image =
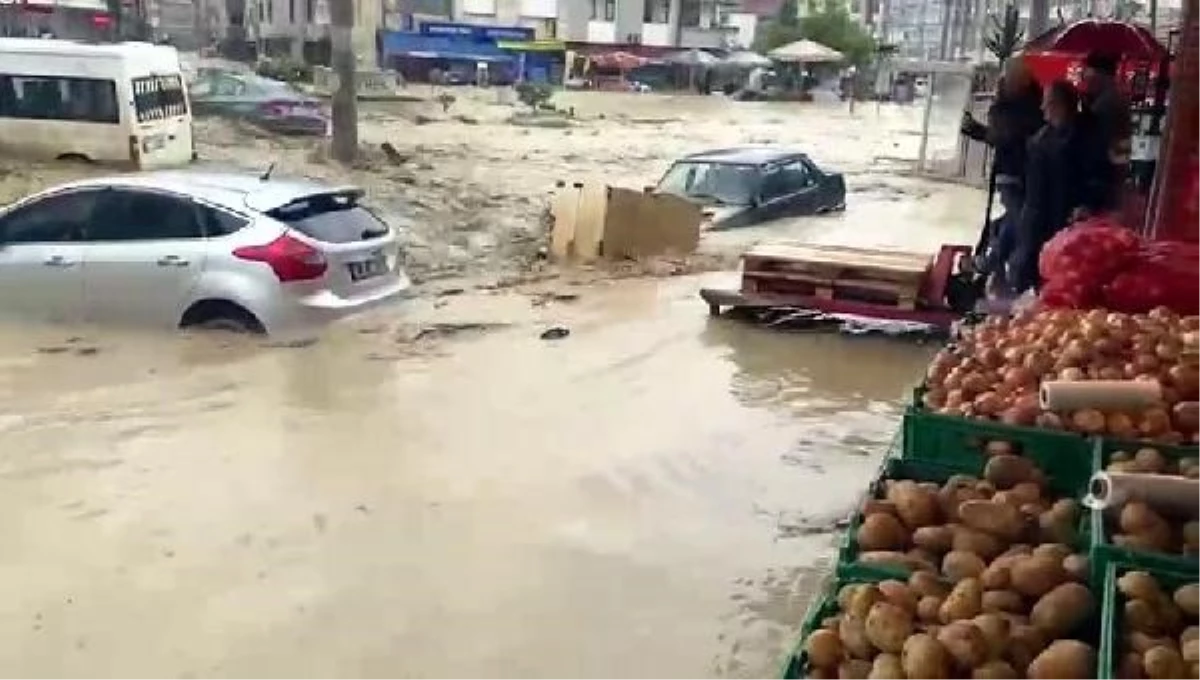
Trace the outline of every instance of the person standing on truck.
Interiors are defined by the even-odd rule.
[[[1012,290],[1017,294],[1039,287],[1038,261],[1043,245],[1069,222],[1074,211],[1085,203],[1089,161],[1088,148],[1090,141],[1079,124],[1079,94],[1071,83],[1065,80],[1057,80],[1046,91],[1043,102],[1046,124],[1029,142],[1024,185],[1026,189],[1023,206],[1014,231],[1013,253],[1010,265]]]
[[[1090,153],[1089,174],[1091,180],[1086,198],[1086,210],[1093,212],[1119,208],[1121,189],[1128,172],[1131,150],[1133,128],[1129,102],[1117,87],[1116,77],[1119,61],[1116,56],[1102,52],[1092,52],[1086,57],[1082,74],[1083,87],[1082,112],[1079,123],[1082,132],[1087,139]]]
[[[1024,203],[1027,147],[1029,141],[1043,126],[1041,89],[1018,56],[1006,61],[1005,71],[998,84],[997,94],[987,113],[987,125],[978,122],[969,111],[964,114],[961,130],[969,138],[986,143],[993,148],[994,186],[1004,213],[987,226],[989,233],[987,252],[981,267],[982,273],[992,274],[992,290],[1001,294],[1009,293],[1007,264],[1012,254],[1016,224]]]

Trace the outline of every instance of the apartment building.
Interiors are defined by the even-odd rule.
[[[644,46],[658,48],[731,48],[739,32],[738,26],[729,19],[738,11],[738,4],[730,0],[558,0],[558,39],[570,42],[601,46],[606,45]]]

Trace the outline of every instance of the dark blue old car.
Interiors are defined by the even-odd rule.
[[[658,183],[656,190],[677,195],[702,204],[706,218],[706,228],[723,229],[746,226],[783,217],[817,214],[845,209],[845,184],[842,174],[822,171],[805,154],[784,149],[764,147],[738,147],[693,154],[675,162]]]

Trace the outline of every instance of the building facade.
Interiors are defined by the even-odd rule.
[[[687,49],[692,48],[732,48],[739,34],[739,26],[730,19],[738,10],[737,3],[726,0],[558,0],[558,38],[569,42],[598,46],[616,45]]]

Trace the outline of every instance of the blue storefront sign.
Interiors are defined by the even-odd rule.
[[[515,26],[494,26],[467,24],[448,22],[422,22],[420,26],[420,33],[424,35],[464,38],[480,42],[493,42],[503,40],[513,40],[522,41],[534,39],[535,31],[531,28]]]

